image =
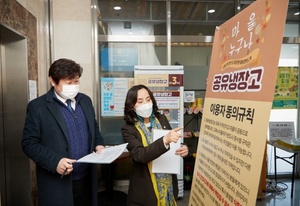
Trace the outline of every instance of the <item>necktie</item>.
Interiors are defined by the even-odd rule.
[[[67,106],[69,111],[72,112],[74,111],[71,105],[72,100],[71,99],[67,99],[66,102],[67,102]]]

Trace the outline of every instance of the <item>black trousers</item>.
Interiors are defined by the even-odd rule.
[[[73,180],[73,194],[74,206],[91,206],[92,204],[92,187],[89,175],[86,175],[85,177],[79,180]]]

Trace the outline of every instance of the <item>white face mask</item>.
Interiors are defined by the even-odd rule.
[[[139,106],[135,109],[137,114],[138,115],[144,118],[147,118],[151,116],[153,110],[152,106],[153,108],[153,104],[151,103],[146,103],[148,104],[143,104]]]
[[[60,96],[61,96],[66,99],[72,99],[78,94],[79,90],[79,84],[74,85],[74,84],[70,85],[62,85],[62,90],[60,94]]]

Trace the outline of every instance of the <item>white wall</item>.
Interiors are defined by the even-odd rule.
[[[95,69],[94,71],[95,60],[93,55],[95,51],[93,47],[94,41],[92,33],[93,27],[91,4],[93,0],[65,0],[61,1],[57,0],[51,0],[53,20],[52,28],[49,28],[48,20],[48,5],[47,0],[16,0],[37,18],[37,22],[38,28],[37,27],[38,61],[38,95],[42,95],[49,89],[48,70],[51,64],[50,59],[49,47],[52,46],[53,51],[52,60],[55,60],[63,57],[72,59],[80,64],[83,68],[83,75],[81,78],[81,86],[80,91],[89,95],[94,101],[95,91],[95,80]],[[52,45],[49,45],[49,29],[52,31]]]
[[[48,24],[48,14],[47,16],[48,11],[47,4],[47,0],[17,0],[18,4],[19,3],[25,8],[34,16],[36,17],[37,21],[37,46],[38,76],[38,80],[37,85],[38,91],[38,95],[41,95],[45,93],[48,89],[48,70],[50,63],[49,53]]]
[[[95,42],[93,38],[93,23],[91,5],[91,0],[64,0],[62,1],[58,0],[52,1],[53,9],[53,61],[54,61],[60,58],[68,58],[73,60],[79,63],[83,68],[83,74],[80,81],[80,91],[88,95],[94,100],[95,92],[95,60],[93,55],[95,51],[93,46]]]

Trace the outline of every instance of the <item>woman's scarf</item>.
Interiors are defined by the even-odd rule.
[[[155,193],[158,200],[157,206],[177,206],[176,201],[174,197],[173,190],[172,180],[172,176],[171,174],[159,173],[152,173],[152,162],[148,162],[148,167],[152,182]],[[153,142],[152,135],[152,129],[146,127],[144,123],[142,121],[138,121],[135,125],[135,126],[141,135],[142,139],[143,146],[146,147],[152,143]],[[153,129],[161,129],[161,127],[160,123],[157,118],[154,118],[151,123]]]

